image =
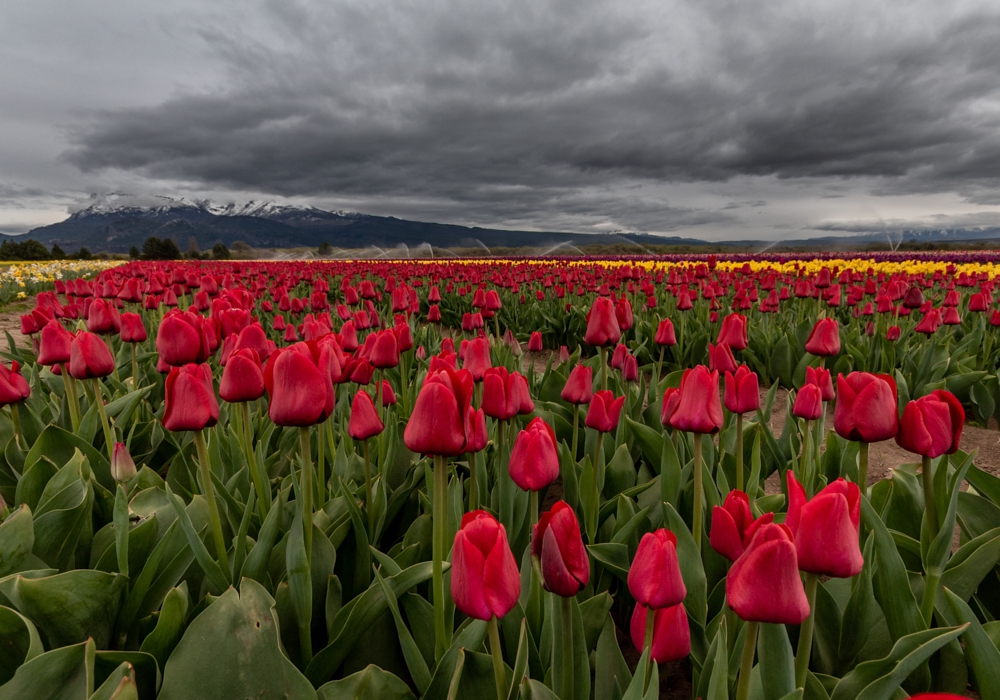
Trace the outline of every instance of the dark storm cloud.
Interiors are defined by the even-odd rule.
[[[102,112],[72,131],[67,159],[86,172],[120,169],[163,180],[287,196],[322,196],[377,201],[381,196],[416,209],[476,221],[582,221],[595,215],[635,229],[662,231],[734,221],[724,211],[671,206],[662,194],[632,188],[641,183],[723,182],[742,176],[771,176],[779,180],[875,178],[881,193],[958,192],[970,202],[996,204],[1000,158],[1000,15],[988,8],[949,9],[937,3],[832,4],[759,2],[615,3],[555,0],[484,5],[461,2],[322,4],[265,2],[252,22],[216,22],[211,32],[195,26],[229,74],[224,88],[177,94],[153,106]],[[754,198],[724,208],[753,208]]]

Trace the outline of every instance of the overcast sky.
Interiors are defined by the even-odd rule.
[[[0,1],[0,231],[19,232],[62,219],[93,192],[181,195],[231,201],[264,198],[422,220],[508,228],[589,232],[625,230],[716,239],[753,238],[772,240],[854,231],[1000,226],[1000,2],[621,0],[316,0],[164,1]]]

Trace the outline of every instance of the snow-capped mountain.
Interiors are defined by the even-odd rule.
[[[133,246],[140,248],[147,237],[174,238],[183,251],[193,242],[204,251],[219,242],[229,245],[239,240],[256,248],[274,248],[317,247],[324,243],[341,248],[416,246],[426,243],[440,247],[472,245],[501,246],[546,245],[564,242],[589,243],[605,237],[585,234],[546,233],[482,229],[446,224],[418,222],[346,211],[328,211],[312,206],[302,206],[266,200],[254,200],[244,203],[218,203],[205,199],[114,192],[93,195],[61,222],[32,230],[26,235],[48,245],[57,243],[65,250],[76,250],[82,246],[94,251],[126,252]]]

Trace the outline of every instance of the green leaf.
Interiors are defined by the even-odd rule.
[[[40,655],[19,667],[11,680],[0,687],[0,700],[88,700],[94,689],[94,669],[96,648],[92,639],[79,644],[63,647]]]
[[[16,511],[9,515],[0,526],[0,577],[19,571],[22,564],[32,552],[34,544],[34,533],[32,513],[28,505],[21,505]]]
[[[89,570],[76,570],[33,579],[16,574],[0,580],[0,593],[6,596],[21,613],[32,620],[53,647],[72,645],[93,638],[98,647],[106,648],[109,644],[124,596],[127,578],[118,574]]]
[[[75,551],[85,528],[89,529],[94,498],[93,489],[85,475],[89,469],[86,458],[78,450],[73,456],[47,483],[33,512],[35,541],[33,553],[52,567],[67,570],[75,564]],[[91,537],[88,532],[85,542]]]
[[[313,597],[312,580],[309,561],[306,555],[303,527],[301,501],[297,500],[295,514],[289,534],[285,552],[286,574],[289,585],[289,592],[296,621],[300,629],[308,630],[311,624]]]
[[[944,589],[948,607],[956,622],[968,625],[961,637],[965,647],[965,656],[974,675],[974,686],[982,700],[1000,700],[1000,652],[986,633],[972,610],[965,601],[948,589]]]
[[[509,688],[507,700],[516,700],[522,679],[527,678],[529,663],[529,649],[527,625],[526,619],[521,617],[520,630],[518,637],[518,642],[513,672],[509,679]]]
[[[281,516],[284,509],[287,494],[287,490],[279,490],[276,502],[272,503],[271,507],[258,534],[257,542],[248,555],[244,564],[242,575],[247,578],[251,578],[262,584],[266,583],[268,561],[273,547],[277,539],[281,522]]]
[[[721,643],[716,645],[716,652],[708,685],[708,690],[705,696],[705,700],[729,700],[729,680],[728,657],[726,642],[727,636],[727,627],[726,620],[723,616],[719,626],[716,638],[721,639]]]
[[[778,700],[795,690],[794,659],[792,648],[784,625],[762,623],[759,627],[757,651],[759,660],[759,668],[764,700]]]
[[[0,684],[5,683],[11,679],[18,667],[44,652],[44,647],[35,626],[30,620],[11,608],[0,606]]]
[[[864,548],[864,566],[860,574],[854,577],[851,583],[851,595],[844,610],[843,621],[841,625],[838,653],[842,662],[851,664],[861,652],[868,640],[872,619],[876,604],[872,582],[874,537],[870,534]]]
[[[25,465],[26,469],[40,460],[43,456],[56,465],[64,465],[72,459],[76,450],[85,456],[99,483],[110,491],[114,490],[116,484],[111,475],[107,456],[82,438],[55,425],[49,425],[40,435],[25,457]]]
[[[165,668],[170,655],[182,637],[186,623],[189,605],[189,597],[187,587],[187,582],[182,582],[180,586],[172,589],[165,598],[159,613],[156,626],[152,632],[144,639],[140,648],[142,652],[151,654],[156,660],[160,668]]]
[[[377,570],[374,573],[386,599],[394,621],[407,668],[417,687],[418,692],[424,693],[431,682],[431,674],[426,662],[403,619],[398,606],[397,597]]]
[[[558,696],[541,682],[525,677],[522,682],[520,688],[520,700],[561,700]]]
[[[941,584],[949,589],[963,600],[967,602],[983,580],[1000,560],[1000,528],[995,528],[963,544],[950,558],[941,579]]]
[[[967,628],[967,624],[960,627],[946,628],[936,628],[904,636],[895,643],[889,655],[885,658],[861,663],[839,681],[831,695],[831,700],[889,700],[903,681],[935,652],[963,633]]]
[[[192,621],[165,666],[162,687],[157,700],[187,700],[198,697],[211,698],[215,700],[243,700],[247,698],[283,697],[292,700],[316,698],[316,692],[308,681],[283,654],[280,646],[274,601],[256,581],[244,578],[241,582],[239,593],[231,587]]]
[[[874,550],[877,567],[873,579],[876,598],[882,608],[891,637],[895,641],[925,629],[925,625],[910,587],[905,567],[891,536],[867,499],[862,499],[862,520],[874,537]]]
[[[331,626],[330,643],[316,654],[306,670],[306,675],[316,684],[324,682],[333,675],[363,632],[369,628],[375,620],[386,611],[388,604],[379,584],[373,584],[366,592],[348,602],[337,614]],[[422,562],[404,570],[399,574],[386,579],[394,594],[398,597],[415,586],[431,578],[433,566],[431,562]]]
[[[198,562],[206,576],[219,591],[225,591],[230,585],[228,578],[220,566],[211,555],[194,526],[192,521],[180,499],[171,490],[169,484],[166,484],[166,492],[177,514],[179,522],[187,539],[195,558]]]
[[[663,450],[663,437],[661,433],[641,423],[637,422],[626,416],[625,420],[628,428],[635,437],[635,441],[638,445],[646,462],[655,473],[659,473],[660,461]]]
[[[88,700],[138,700],[138,689],[133,668],[128,662],[122,662],[91,696]]]
[[[586,546],[588,550],[595,560],[611,571],[623,581],[627,581],[627,577],[630,566],[628,547],[623,543],[613,542],[609,543],[600,543]]]
[[[619,646],[614,623],[609,614],[605,619],[602,631],[597,643],[595,678],[595,700],[613,700],[616,686],[620,693],[622,688],[627,688],[631,682],[632,676]]]
[[[704,626],[708,613],[707,598],[707,581],[700,553],[695,545],[693,537],[683,520],[673,506],[665,503],[663,506],[665,526],[674,533],[677,540],[677,550],[682,576],[687,592],[684,604],[687,611],[698,623]]]
[[[415,696],[404,682],[396,676],[372,664],[368,667],[341,680],[329,682],[318,689],[317,693],[319,700],[415,700]]]

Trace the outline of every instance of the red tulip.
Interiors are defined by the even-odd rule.
[[[95,299],[91,304],[87,316],[87,329],[91,332],[103,335],[108,334],[117,334],[120,329],[120,320],[117,308],[104,299]]]
[[[473,389],[473,377],[467,370],[457,372],[446,365],[436,371],[429,371],[423,383],[404,433],[405,444],[413,452],[432,455],[455,456],[462,454],[466,446],[466,416],[471,405]]]
[[[724,343],[716,345],[708,343],[709,361],[709,369],[713,371],[724,372],[735,372],[738,366],[732,351],[729,346]]]
[[[838,399],[836,403],[834,419],[834,426],[838,434],[848,440],[870,442],[877,442],[895,437],[897,430],[897,393],[894,379],[888,375],[878,375],[862,372],[852,372],[846,376],[838,374],[837,383]]]
[[[41,329],[39,341],[39,352],[37,362],[45,367],[70,362],[71,349],[73,335],[63,327],[59,321],[54,319],[49,321]]]
[[[835,393],[830,371],[822,367],[815,368],[807,365],[806,370],[806,383],[816,385],[821,390],[821,397],[823,401],[832,401],[835,397]]]
[[[588,556],[583,544],[578,520],[572,508],[563,501],[557,501],[550,510],[542,514],[534,529],[532,540],[532,556],[541,570],[543,587],[547,590],[563,597],[575,596],[589,581],[590,568]]]
[[[353,400],[348,428],[348,434],[355,440],[365,440],[379,434],[384,431],[384,425],[378,416],[374,402],[371,397],[365,390],[357,392]]]
[[[543,345],[541,333],[539,331],[531,332],[527,346],[527,350],[533,352],[539,352],[543,350]]]
[[[263,396],[265,389],[263,373],[260,364],[260,360],[255,350],[249,348],[233,351],[228,360],[223,370],[219,393],[222,399],[230,403],[253,401]]]
[[[130,343],[139,343],[147,340],[147,332],[140,314],[130,312],[121,314],[120,319],[121,328],[120,335],[122,341]]]
[[[732,413],[744,413],[756,411],[760,406],[759,384],[757,374],[749,369],[746,365],[740,365],[735,373],[725,372],[725,406]]]
[[[165,381],[164,414],[162,421],[163,427],[172,431],[198,430],[216,425],[219,417],[219,409],[212,383],[212,373],[208,364],[189,364],[182,367],[172,367]]]
[[[505,528],[491,515],[481,509],[463,515],[460,528],[456,534],[452,554],[451,581],[451,594],[457,609],[467,616],[487,621],[493,617],[502,618],[516,605],[520,592],[520,576],[508,542]]]
[[[690,654],[691,645],[688,618],[683,603],[671,607],[656,609],[654,615],[651,659],[657,663],[663,663],[684,658]],[[630,636],[637,650],[644,650],[647,610],[646,606],[636,604],[630,622]]]
[[[156,340],[156,348],[161,360],[167,364],[173,366],[205,362],[213,351],[214,330],[209,326],[208,320],[193,311],[173,310],[167,313],[159,327]]]
[[[616,398],[611,390],[602,390],[594,393],[585,421],[587,427],[606,433],[614,431],[618,426],[620,415],[624,402],[624,396]]]
[[[81,332],[72,340],[71,347],[69,371],[71,376],[76,379],[84,379],[104,377],[110,375],[114,371],[115,363],[110,351],[104,341],[98,336],[89,332]]]
[[[797,555],[790,531],[786,526],[771,523],[762,525],[756,532],[742,556],[734,562],[726,579],[726,598],[730,606],[742,620],[779,624],[800,625],[809,615],[810,609],[799,572]]]
[[[636,382],[638,379],[638,366],[636,356],[629,354],[626,358],[622,370],[622,379],[626,382]]]
[[[887,329],[886,336],[886,340],[893,342],[899,340],[901,334],[901,330],[899,326],[891,326]]]
[[[789,505],[785,523],[793,536],[800,570],[838,578],[849,578],[861,572],[864,562],[859,546],[859,531],[861,500],[861,493],[858,485],[839,478],[824,488],[808,501],[804,490],[790,469],[787,473],[787,483],[789,494]]]
[[[385,330],[377,333],[371,349],[371,353],[368,359],[373,367],[381,369],[395,367],[399,365],[399,353],[396,336],[392,330]]]
[[[905,408],[899,426],[899,431],[895,438],[900,447],[925,457],[935,458],[945,454],[953,454],[958,450],[965,419],[964,410],[959,400],[950,392],[943,390],[934,390],[930,394],[909,402]]]
[[[717,552],[731,561],[735,561],[740,557],[758,529],[763,525],[773,522],[774,514],[769,512],[755,520],[750,510],[748,495],[742,491],[732,490],[726,497],[722,506],[713,506],[710,536],[710,545]]]
[[[486,415],[498,420],[508,420],[519,414],[530,414],[534,409],[534,404],[530,396],[526,378],[518,372],[511,373],[503,366],[487,369],[483,378],[483,389],[482,408]]]
[[[334,392],[331,376],[332,352],[328,346],[320,346],[314,341],[304,341],[283,349],[271,355],[265,368],[264,377],[266,387],[270,396],[269,417],[276,425],[305,427],[320,423],[332,414],[334,403]]]
[[[479,381],[483,379],[484,374],[491,366],[490,347],[487,338],[476,338],[464,344],[463,369],[468,370],[472,375],[474,381]]]
[[[675,332],[673,325],[670,319],[664,319],[659,322],[654,338],[654,344],[665,346],[673,346],[677,344]]]
[[[620,330],[627,330],[631,328],[633,324],[633,313],[631,305],[625,297],[621,297],[615,305],[615,314]]]
[[[591,367],[583,364],[578,364],[571,371],[564,387],[561,392],[561,398],[569,403],[578,405],[590,403],[593,396],[593,371]]]
[[[30,395],[30,387],[27,382],[20,373],[20,367],[16,361],[12,361],[10,368],[0,362],[0,406],[4,406],[17,403],[29,397]]]
[[[810,421],[819,419],[822,414],[822,393],[820,388],[816,385],[807,383],[800,388],[796,395],[792,411],[794,416]]]
[[[538,491],[550,485],[559,475],[559,461],[555,435],[553,430],[541,417],[535,417],[526,428],[518,433],[509,460],[509,472],[512,479],[523,491]]]
[[[584,340],[588,345],[603,347],[616,344],[621,336],[621,330],[616,314],[614,305],[610,298],[604,296],[596,298],[587,316],[587,327]]]
[[[680,571],[676,548],[676,538],[672,532],[666,529],[659,529],[642,537],[627,576],[627,583],[631,594],[638,603],[644,606],[659,609],[675,606],[683,601],[687,592]]]
[[[747,346],[747,324],[746,317],[742,315],[733,313],[724,318],[716,342],[719,345],[727,345],[733,350],[744,350]]]
[[[816,322],[805,344],[805,348],[808,353],[818,356],[833,356],[839,354],[841,347],[838,321],[833,318],[822,318]]]
[[[924,316],[918,324],[914,328],[914,332],[923,333],[929,335],[934,334],[941,324],[941,315],[939,309],[930,309]]]
[[[687,369],[682,376],[676,405],[670,417],[670,425],[679,430],[697,433],[715,433],[722,427],[723,419],[718,383],[718,372],[709,372],[702,364],[691,369]]]

